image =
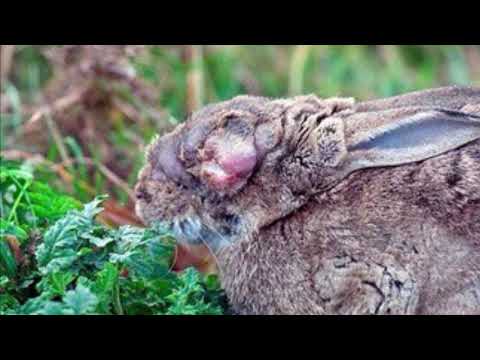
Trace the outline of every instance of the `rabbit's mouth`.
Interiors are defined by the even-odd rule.
[[[193,245],[206,245],[211,251],[216,252],[222,248],[231,244],[234,240],[234,226],[230,227],[222,227],[219,229],[215,227],[205,224],[197,215],[175,220],[174,219],[172,228],[178,242]]]

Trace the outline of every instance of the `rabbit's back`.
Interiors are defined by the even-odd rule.
[[[348,178],[329,192],[320,195],[315,199],[320,203],[324,201],[332,202],[338,206],[342,204],[349,208],[349,217],[356,214],[363,219],[382,219],[389,222],[398,219],[403,222],[412,223],[421,219],[435,221],[438,225],[461,236],[475,235],[480,237],[480,141],[478,140],[461,148],[419,163],[395,167],[363,170],[353,174]]]

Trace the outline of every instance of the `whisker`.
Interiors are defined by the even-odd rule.
[[[213,257],[216,264],[217,268],[220,274],[222,271],[220,263],[216,254],[207,242],[204,241],[204,245],[206,246],[210,253]]]
[[[196,245],[201,244],[205,245],[211,255],[212,255],[217,267],[219,274],[223,272],[218,258],[218,254],[224,246],[232,244],[232,239],[227,236],[225,236],[215,228],[205,224],[196,216],[191,216],[186,218],[173,220],[172,229],[175,235],[180,243],[184,242],[190,245]]]

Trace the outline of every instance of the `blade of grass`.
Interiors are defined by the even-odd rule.
[[[28,187],[32,184],[31,181],[27,181],[25,185],[29,184],[28,185],[25,189],[24,195],[30,211],[32,214],[33,218],[34,228],[37,228],[37,219],[36,214],[27,191]],[[21,189],[21,185],[15,177],[11,177],[12,181]],[[18,220],[16,212],[15,213],[15,219],[17,224],[18,224]],[[12,213],[14,209],[15,208],[12,208]]]
[[[22,186],[19,194],[15,200],[9,215],[7,219],[7,222],[11,222],[13,217],[15,216],[17,207],[18,207],[22,198],[26,192],[26,191],[31,184],[31,181],[26,181],[24,185]],[[21,225],[19,224],[17,223],[17,225]]]
[[[82,150],[74,138],[69,136],[65,138],[64,142],[69,149],[73,155],[75,159],[75,164],[78,166],[71,165],[71,171],[74,172],[74,178],[73,185],[75,189],[75,196],[79,198],[82,201],[88,201],[89,197],[88,193],[84,191],[83,187],[78,184],[81,182],[89,183],[87,170],[84,159],[83,151]]]
[[[35,163],[42,163],[50,167],[54,171],[59,173],[65,179],[72,181],[73,176],[64,169],[65,166],[72,166],[77,160],[68,158],[60,164],[56,164],[46,159],[42,156],[14,150],[11,151],[4,151],[0,153],[0,155],[6,157],[4,158],[13,160],[24,159],[35,159]],[[91,166],[96,166],[97,168],[107,179],[127,193],[129,198],[133,201],[135,201],[135,197],[133,191],[129,188],[128,184],[103,164],[96,164],[93,159],[85,157],[83,160],[86,165]],[[83,185],[90,194],[95,195],[95,190],[87,184],[85,182]]]
[[[184,48],[184,53],[185,61],[188,65],[187,78],[187,97],[186,101],[187,111],[190,113],[200,108],[203,103],[204,95],[203,56],[202,45],[189,45]]]
[[[15,51],[16,45],[0,45],[0,83],[2,88],[8,78],[13,62],[13,58]]]
[[[46,123],[50,133],[56,145],[59,152],[60,156],[64,162],[68,161],[69,157],[68,152],[64,143],[63,140],[62,136],[58,127],[50,115],[50,113],[46,113],[44,118],[45,118]],[[72,173],[74,169],[70,169]]]
[[[289,89],[288,91],[290,96],[299,95],[303,92],[304,86],[304,82],[305,68],[311,49],[311,45],[300,45],[295,47],[292,57],[290,65],[289,78]]]

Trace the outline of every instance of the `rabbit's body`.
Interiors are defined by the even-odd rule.
[[[384,169],[369,169],[353,174],[332,189],[316,196],[296,212],[264,229],[254,240],[237,243],[218,254],[221,269],[226,272],[224,285],[230,298],[237,299],[242,313],[307,313],[346,314],[365,313],[378,314],[449,313],[480,313],[480,140],[459,150],[416,164]]]
[[[319,99],[311,96],[276,101],[260,98],[242,97],[206,108],[173,133],[156,141],[148,153],[149,162],[142,172],[136,189],[139,199],[136,212],[147,222],[158,220],[170,221],[180,240],[194,243],[202,241],[214,250],[223,286],[235,311],[245,314],[347,314],[480,313],[480,116],[480,89],[450,87],[409,94],[399,97],[356,104],[347,99]]]

